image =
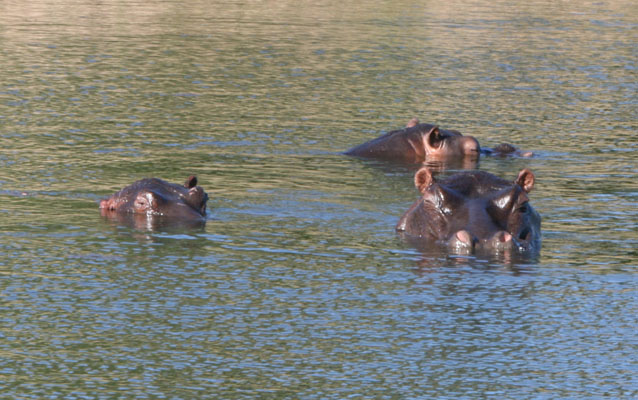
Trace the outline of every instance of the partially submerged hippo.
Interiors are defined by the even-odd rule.
[[[509,182],[484,171],[469,171],[458,173],[440,181],[435,180],[429,168],[423,167],[415,175],[415,185],[421,194],[421,198],[417,200],[401,218],[396,227],[397,231],[410,238],[429,243],[445,243],[457,250],[472,251],[477,248],[492,250],[518,249],[523,250],[539,250],[541,237],[540,228],[541,218],[529,203],[528,195],[534,186],[535,176],[529,169],[521,170],[514,182]]]
[[[345,152],[346,155],[368,158],[372,158],[405,163],[419,163],[430,160],[478,159],[480,154],[503,156],[515,155],[526,157],[532,156],[532,152],[523,152],[510,144],[502,144],[492,149],[482,149],[476,139],[471,136],[465,136],[455,130],[445,130],[430,124],[420,123],[417,118],[412,118],[404,129],[395,130],[353,148]]]
[[[482,154],[490,155],[500,157],[512,156],[527,157],[532,157],[533,153],[530,151],[523,151],[510,144],[503,143],[493,148],[482,148],[481,151]]]
[[[357,146],[344,153],[347,155],[409,163],[416,163],[423,162],[427,158],[447,159],[469,157],[478,158],[480,150],[479,142],[472,136],[463,136],[459,131],[439,129],[436,125],[418,123],[418,119],[414,118],[407,124],[406,128],[389,132],[377,138]]]
[[[99,207],[103,216],[111,216],[115,214],[123,214],[127,213],[151,216],[164,217],[172,220],[197,221],[205,219],[208,196],[201,186],[197,186],[197,180],[196,176],[190,176],[183,185],[175,184],[156,178],[148,178],[137,181],[109,197],[100,201]]]

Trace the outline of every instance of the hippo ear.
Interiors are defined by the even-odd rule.
[[[425,136],[425,141],[427,149],[428,148],[437,149],[441,146],[442,140],[441,134],[439,129],[438,126],[434,126]]]
[[[433,178],[431,171],[427,167],[423,167],[416,173],[414,179],[415,185],[417,189],[420,193],[424,193],[427,188],[431,186],[435,181],[434,176]]]
[[[411,128],[419,124],[420,122],[418,118],[414,117],[406,124],[406,128]]]
[[[519,172],[517,179],[515,180],[515,184],[518,184],[525,192],[529,193],[533,189],[535,181],[535,177],[532,171],[526,168]]]
[[[192,175],[188,177],[184,185],[186,188],[190,189],[196,186],[197,186],[197,177],[193,175]]]

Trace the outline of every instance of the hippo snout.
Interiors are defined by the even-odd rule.
[[[466,251],[470,252],[478,248],[483,248],[497,250],[506,250],[518,245],[511,234],[506,231],[499,231],[497,232],[487,239],[481,240],[475,235],[469,231],[464,229],[456,232],[447,243],[452,248],[458,251]]]
[[[454,234],[448,243],[450,247],[459,250],[473,251],[475,247],[478,242],[477,238],[468,231],[466,230],[460,230]]]
[[[481,150],[480,147],[478,140],[471,136],[466,136],[462,138],[462,144],[463,154],[468,155],[478,156],[479,155]]]

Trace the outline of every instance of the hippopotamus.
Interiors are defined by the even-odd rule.
[[[479,142],[472,136],[463,136],[459,131],[440,129],[438,126],[419,122],[417,118],[413,118],[404,129],[395,130],[353,148],[345,152],[346,155],[368,158],[372,158],[409,163],[417,163],[425,161],[426,157],[444,159],[471,157],[478,157],[480,150]]]
[[[458,131],[441,129],[435,125],[419,122],[418,118],[412,118],[408,123],[405,128],[392,131],[360,145],[356,146],[345,152],[346,155],[406,163],[421,163],[428,160],[478,159],[480,154],[505,156],[510,155],[531,156],[531,152],[522,152],[512,145],[506,144],[499,145],[493,149],[481,149],[478,140],[471,136],[465,136]]]
[[[440,180],[434,178],[429,168],[423,167],[415,174],[414,181],[421,197],[402,215],[395,229],[409,239],[416,239],[422,243],[444,243],[457,250],[472,252],[476,249],[499,250],[515,249],[523,251],[534,251],[540,248],[541,233],[540,229],[541,219],[539,215],[529,203],[529,194],[534,186],[535,176],[530,169],[522,169],[513,183],[483,171],[464,171]]]
[[[113,216],[117,214],[129,214],[153,216],[180,221],[201,221],[205,219],[208,196],[202,187],[197,186],[197,176],[189,176],[183,185],[170,183],[158,178],[148,178],[137,181],[107,198],[100,201],[99,207],[103,216]]]
[[[482,148],[481,151],[482,154],[495,156],[500,157],[512,156],[527,157],[532,157],[533,153],[530,151],[525,151],[521,150],[510,144],[502,143],[493,148]]]

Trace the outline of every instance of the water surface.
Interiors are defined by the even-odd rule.
[[[335,398],[635,398],[638,394],[636,358],[636,267],[638,263],[637,108],[638,11],[631,1],[576,2],[522,1],[431,2],[404,0],[396,2],[158,2],[10,2],[0,6],[0,364],[0,393],[7,398]],[[512,180],[526,166],[537,175],[531,202],[543,217],[543,245],[539,256],[526,258],[507,254],[467,256],[422,252],[397,238],[393,226],[418,195],[412,184],[415,169],[344,157],[342,151],[404,124],[413,117],[476,136],[486,148],[507,141],[536,154],[532,159],[483,158],[476,167]],[[152,175],[178,183],[194,173],[211,197],[207,225],[198,229],[137,230],[99,217],[97,200],[138,179]]]

